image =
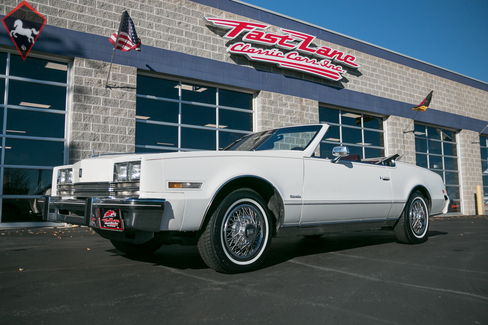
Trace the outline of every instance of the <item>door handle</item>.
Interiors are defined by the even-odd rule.
[[[390,181],[390,177],[388,176],[380,176],[380,179],[384,181]]]

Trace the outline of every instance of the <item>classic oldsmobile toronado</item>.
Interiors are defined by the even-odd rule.
[[[126,254],[139,254],[156,252],[163,244],[196,244],[202,258],[208,266],[219,272],[234,273],[255,270],[265,258],[273,236],[280,235],[319,236],[326,233],[343,231],[377,229],[393,229],[399,242],[415,244],[426,240],[430,216],[447,212],[449,200],[442,180],[438,174],[417,166],[396,161],[399,155],[373,159],[350,159],[348,148],[344,146],[335,147],[331,153],[331,158],[320,156],[319,146],[329,126],[325,123],[281,128],[247,135],[221,151],[201,151],[168,153],[105,155],[82,160],[74,164],[53,168],[52,195],[43,198],[43,217],[47,220],[92,227],[99,235],[110,240],[116,249]]]

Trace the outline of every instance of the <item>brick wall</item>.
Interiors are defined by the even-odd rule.
[[[385,125],[385,129],[386,155],[391,155],[397,153],[404,156],[400,160],[412,164],[416,164],[415,145],[415,137],[412,131],[414,127],[414,120],[393,116],[387,118]]]
[[[70,115],[72,120],[70,133],[68,138],[70,142],[70,163],[72,163],[91,156],[94,152],[98,154],[126,152],[134,152],[135,136],[136,90],[136,68],[113,64],[109,81],[110,88],[105,87],[109,64],[90,60],[75,58],[73,70],[73,83],[72,102]]]
[[[261,91],[256,97],[255,104],[256,108],[256,125],[255,130],[258,131],[285,126],[301,124],[310,124],[319,122],[318,111],[318,102],[313,100],[263,91]]]

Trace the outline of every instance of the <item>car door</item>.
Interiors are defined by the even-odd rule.
[[[391,207],[392,198],[390,177],[386,166],[371,163],[357,162],[342,159],[335,163],[328,159],[312,157],[304,159],[304,185],[302,199],[302,211],[300,225],[315,224],[344,221],[377,220],[386,219]]]

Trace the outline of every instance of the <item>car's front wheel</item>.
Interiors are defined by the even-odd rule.
[[[266,256],[271,240],[272,221],[270,217],[270,213],[264,201],[260,195],[251,189],[238,189],[231,193],[223,199],[211,217],[198,242],[198,248],[202,258],[208,266],[219,272],[226,273],[236,273],[254,270],[259,266]]]
[[[414,244],[424,242],[427,238],[427,233],[429,225],[429,212],[427,204],[423,195],[419,191],[415,191],[410,197],[400,218],[394,228],[395,233],[399,241],[405,243]]]

